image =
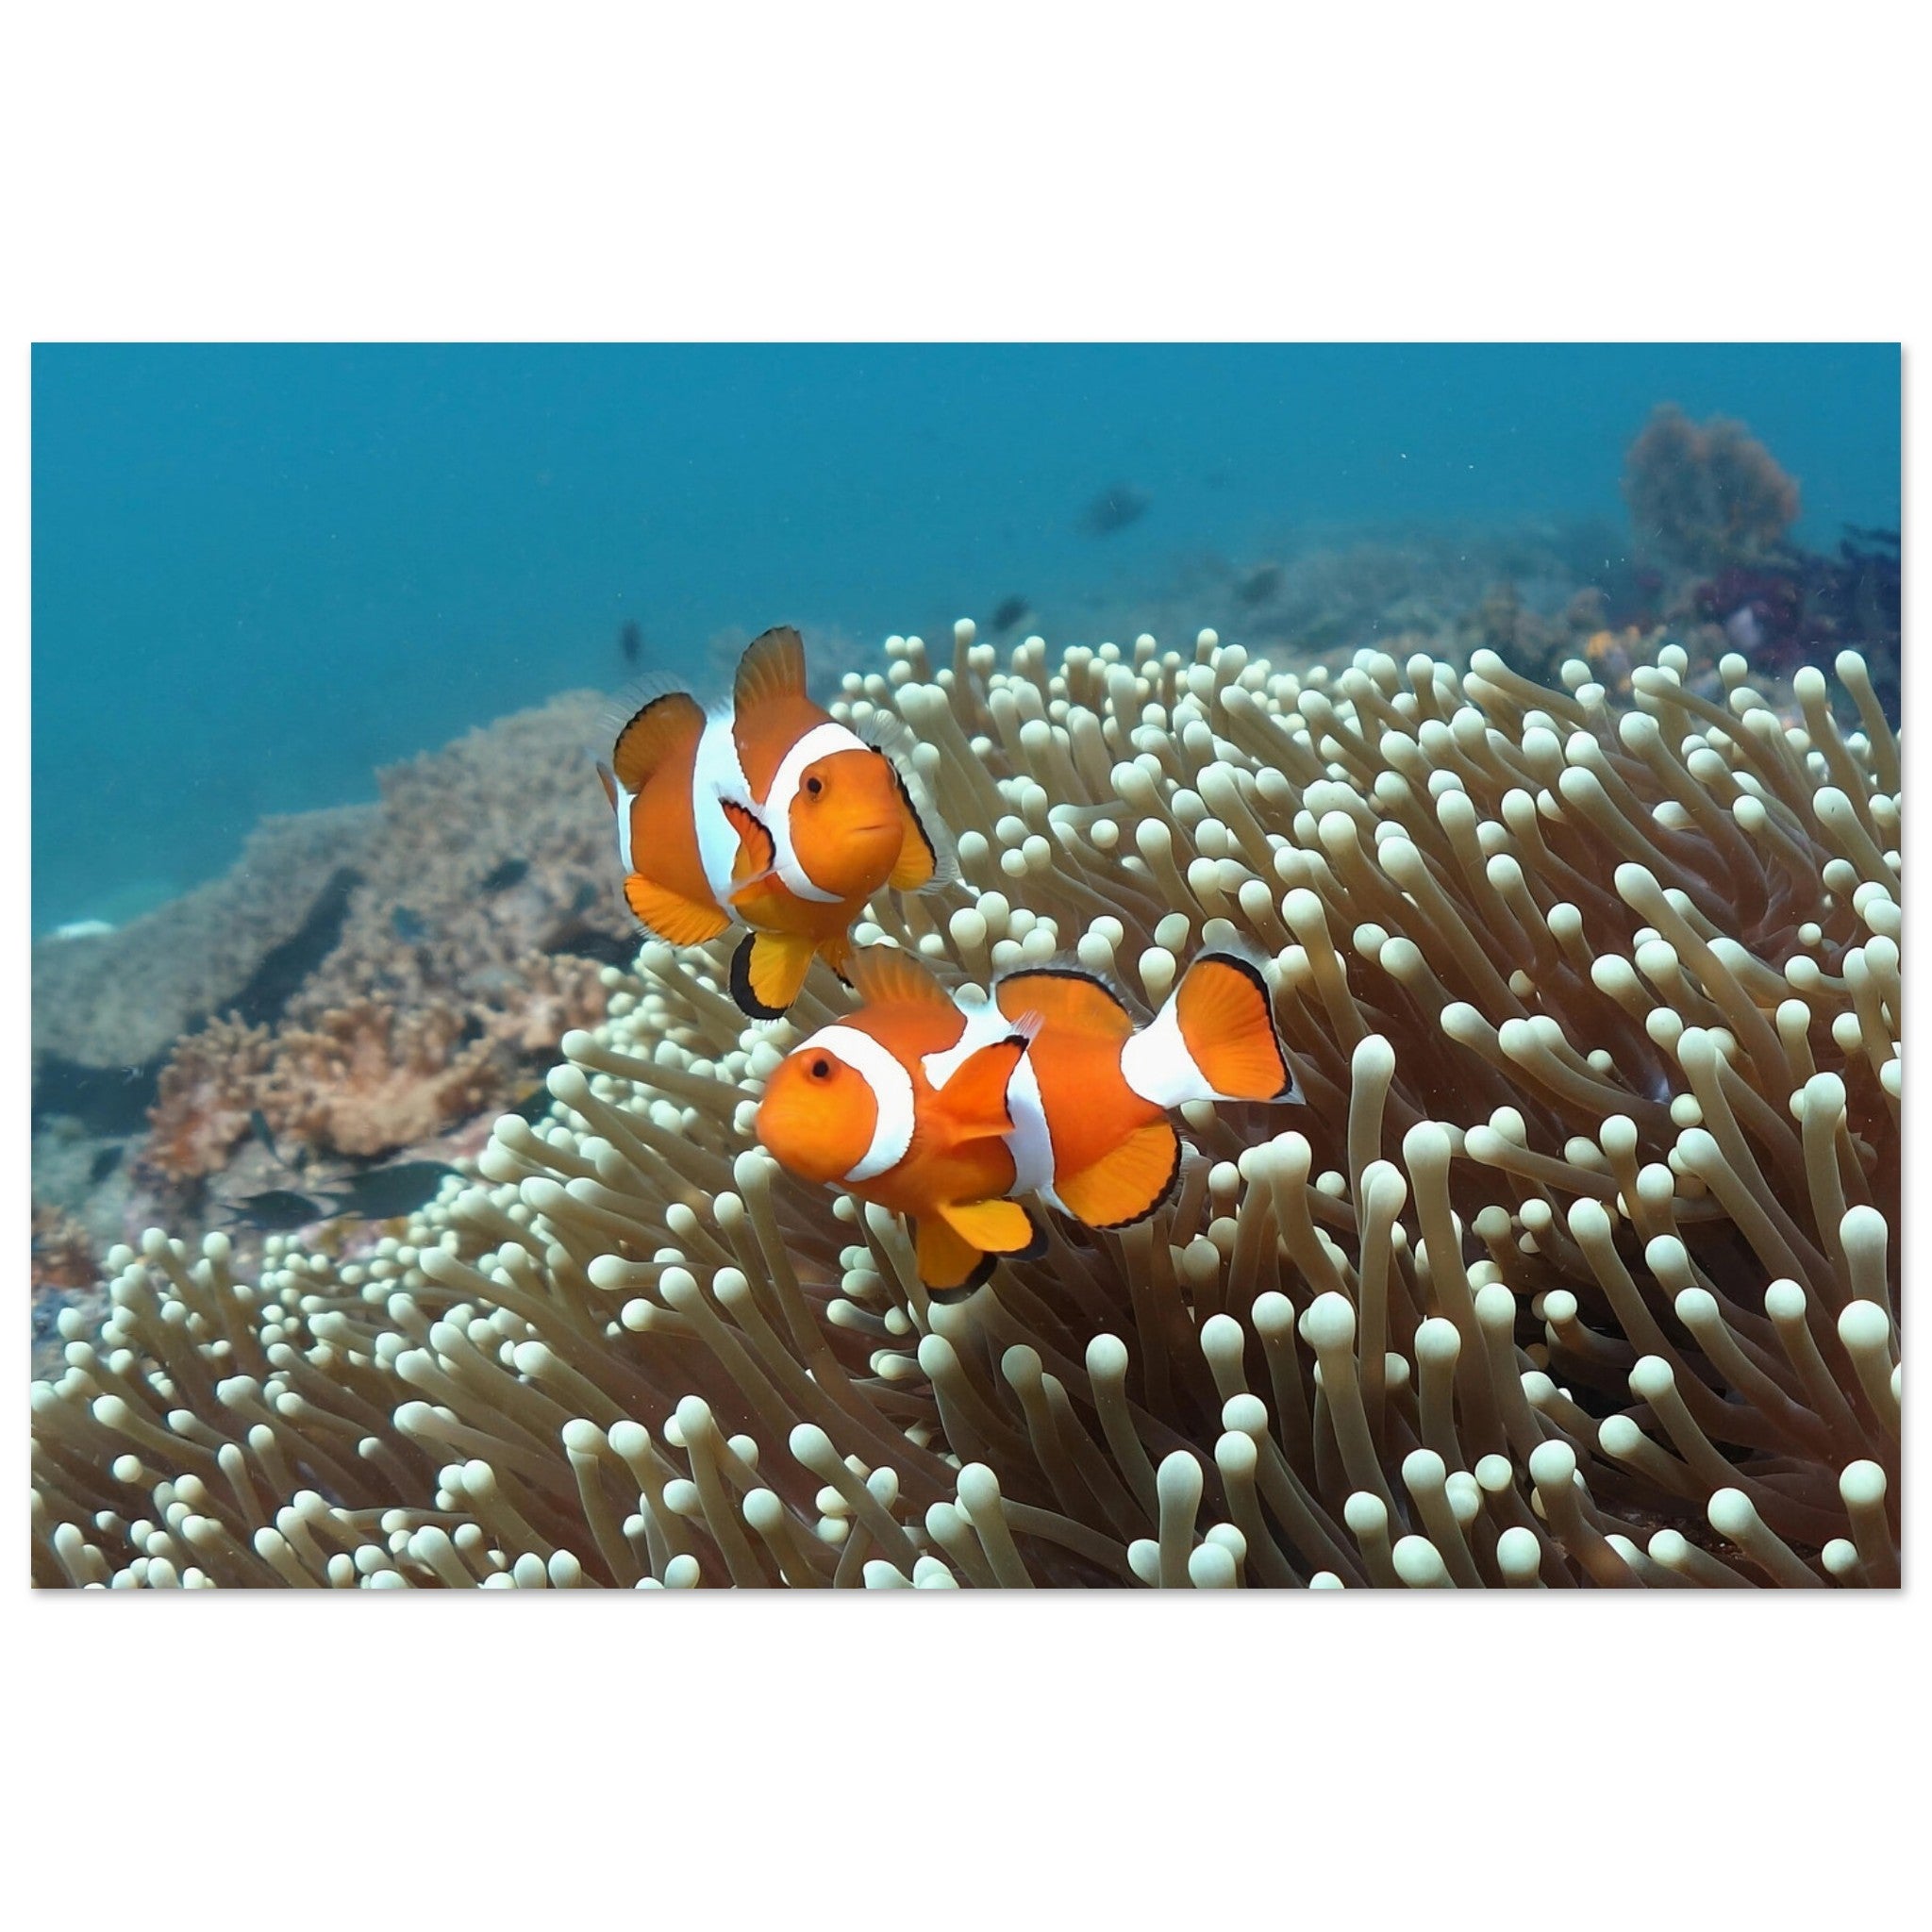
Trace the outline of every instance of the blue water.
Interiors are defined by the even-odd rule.
[[[1657,402],[1742,418],[1803,486],[1802,540],[1829,548],[1843,523],[1898,525],[1901,364],[1895,345],[1824,347],[38,347],[32,359],[34,928],[85,917],[122,918],[224,870],[259,815],[374,796],[373,769],[567,687],[621,683],[620,625],[639,622],[653,663],[677,663],[719,631],[789,621],[874,640],[895,628],[932,631],[1023,592],[1049,624],[1091,586],[1159,582],[1174,558],[1208,547],[1238,558],[1297,525],[1422,520],[1617,519],[1623,451]],[[1146,514],[1103,538],[1079,527],[1084,507],[1115,483],[1145,494]]]

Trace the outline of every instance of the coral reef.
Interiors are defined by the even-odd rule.
[[[170,1181],[194,1180],[225,1168],[235,1145],[249,1132],[251,1112],[262,1104],[261,1085],[272,1059],[270,1032],[266,1026],[250,1027],[234,1019],[221,1019],[181,1041],[161,1071],[148,1135],[140,1158]]]
[[[296,1139],[324,1153],[370,1158],[431,1138],[450,1122],[470,1117],[502,1095],[502,1084],[487,1038],[463,1044],[463,1019],[447,1008],[433,1007],[404,1013],[367,998],[326,1011],[315,1030],[288,1029],[276,1040],[273,1058],[256,1087],[258,1104],[277,1137]]]
[[[226,1176],[225,1193],[287,1185],[288,1170],[255,1156],[248,1117],[259,1108],[292,1162],[369,1158],[425,1144],[524,1099],[569,1030],[595,1023],[605,1009],[601,964],[629,957],[632,928],[613,881],[608,824],[589,758],[601,732],[602,699],[580,691],[516,715],[379,774],[382,804],[266,822],[231,874],[117,933],[42,942],[35,950],[36,1170],[59,1168],[58,1200],[88,1222],[102,1248],[158,1215],[192,1229],[223,1210],[207,1183]],[[75,1135],[92,1136],[102,1153],[126,1149],[132,1185],[102,1195],[59,1151]]]
[[[1479,649],[1468,669],[1367,650],[1341,672],[1282,673],[1204,632],[1192,652],[1019,644],[1006,669],[961,625],[948,663],[894,638],[886,673],[847,679],[844,715],[896,709],[960,848],[956,900],[881,900],[861,938],[899,942],[968,981],[1064,950],[1157,1003],[1193,947],[1241,934],[1272,955],[1276,1017],[1311,1104],[1288,1125],[1265,1108],[1191,1107],[1192,1158],[1170,1204],[1117,1235],[1054,1221],[1048,1248],[955,1307],[928,1300],[893,1217],[791,1181],[748,1138],[756,1098],[785,1046],[843,1008],[821,969],[788,1024],[748,1027],[724,992],[724,960],[646,944],[631,975],[608,968],[608,1016],[565,1038],[548,1120],[501,1119],[475,1167],[370,1255],[349,1261],[275,1237],[251,1282],[222,1234],[193,1249],[155,1230],[109,1256],[111,1315],[97,1338],[70,1311],[65,1371],[34,1388],[32,1572],[38,1584],[505,1587],[526,1585],[1890,1587],[1899,1578],[1900,759],[1859,658],[1838,659],[1860,728],[1840,730],[1819,672],[1800,672],[1789,725],[1726,658],[1717,698],[1690,690],[1676,646],[1631,669],[1631,708],[1618,708],[1582,658],[1542,689]]]
[[[1624,490],[1640,540],[1670,561],[1696,573],[1711,574],[1759,559],[1774,551],[1800,512],[1798,486],[1742,425],[1721,417],[1695,424],[1676,406],[1665,403],[1657,408],[1627,452]]]
[[[247,1023],[274,1017],[295,977],[337,941],[347,882],[361,863],[376,820],[373,808],[359,806],[266,819],[251,833],[232,872],[120,928],[35,941],[32,953],[31,1032],[37,1076],[49,1059],[84,1069],[120,1070],[160,1060],[180,1038],[215,1013],[239,1012]]]

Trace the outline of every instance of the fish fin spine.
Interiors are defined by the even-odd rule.
[[[671,691],[647,702],[626,721],[616,739],[608,765],[617,783],[634,796],[640,791],[653,774],[671,758],[694,749],[704,728],[705,715],[695,699],[683,691]]]
[[[782,625],[770,628],[752,641],[741,656],[734,680],[733,704],[741,718],[748,709],[781,699],[808,697],[804,645],[796,627]]]
[[[952,1005],[949,995],[917,955],[898,945],[874,944],[854,949],[848,963],[849,980],[863,1004],[870,1006],[901,1003]]]
[[[731,924],[730,914],[720,907],[692,900],[632,872],[624,881],[625,899],[633,916],[654,935],[675,946],[699,945],[722,934]]]

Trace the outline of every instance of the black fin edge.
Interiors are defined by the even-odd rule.
[[[1175,1150],[1174,1158],[1166,1180],[1149,1206],[1138,1213],[1115,1224],[1093,1224],[1097,1232],[1117,1232],[1136,1225],[1151,1217],[1172,1197],[1187,1152],[1187,1143],[1176,1133],[1174,1139]]]
[[[1121,986],[1107,974],[1095,972],[1078,963],[1074,957],[1058,955],[1040,964],[1028,964],[1011,968],[993,976],[991,991],[996,999],[999,988],[1013,980],[1035,976],[1080,979],[1098,987],[1133,1024],[1137,1031],[1148,1023],[1143,1014]]]
[[[729,974],[729,986],[735,1004],[749,1017],[762,1021],[772,1021],[783,1018],[788,1008],[773,1008],[758,1000],[750,984],[750,958],[758,937],[756,932],[747,934],[733,953]]]
[[[1297,1087],[1292,1069],[1288,1064],[1285,1047],[1274,1021],[1272,992],[1258,965],[1241,954],[1222,948],[1215,948],[1198,955],[1187,970],[1191,971],[1206,960],[1215,960],[1233,968],[1249,979],[1261,998],[1283,1077],[1282,1083],[1268,1099],[1273,1103],[1296,1093]]]

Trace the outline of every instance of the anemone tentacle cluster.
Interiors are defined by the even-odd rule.
[[[1622,712],[1579,661],[1545,690],[1480,651],[1467,669],[1367,651],[1341,674],[1279,672],[1203,632],[1192,652],[1020,644],[1004,669],[963,624],[944,665],[917,639],[889,639],[885,674],[846,677],[841,718],[896,712],[958,845],[964,881],[948,896],[879,900],[858,938],[910,947],[958,982],[1066,953],[1157,1005],[1194,949],[1241,936],[1271,954],[1275,1016],[1309,1101],[1304,1111],[1195,1104],[1179,1187],[1152,1219],[1112,1235],[1053,1220],[1047,1248],[952,1307],[929,1299],[894,1218],[785,1176],[752,1138],[756,1098],[786,1046],[838,1016],[844,995],[821,970],[786,1024],[749,1027],[725,994],[724,945],[682,955],[647,942],[596,1029],[567,1036],[547,1121],[504,1118],[477,1167],[371,1257],[346,1263],[274,1238],[258,1281],[237,1280],[221,1235],[192,1253],[158,1231],[110,1256],[112,1312],[97,1338],[72,1323],[65,1374],[34,1389],[33,1575],[42,1584],[436,1586],[1888,1587],[1899,1580],[1900,755],[1856,654],[1836,666],[1860,729],[1841,727],[1822,673],[1798,675],[1799,718],[1780,717],[1728,658],[1722,704],[1690,690],[1681,652],[1639,670]]]

